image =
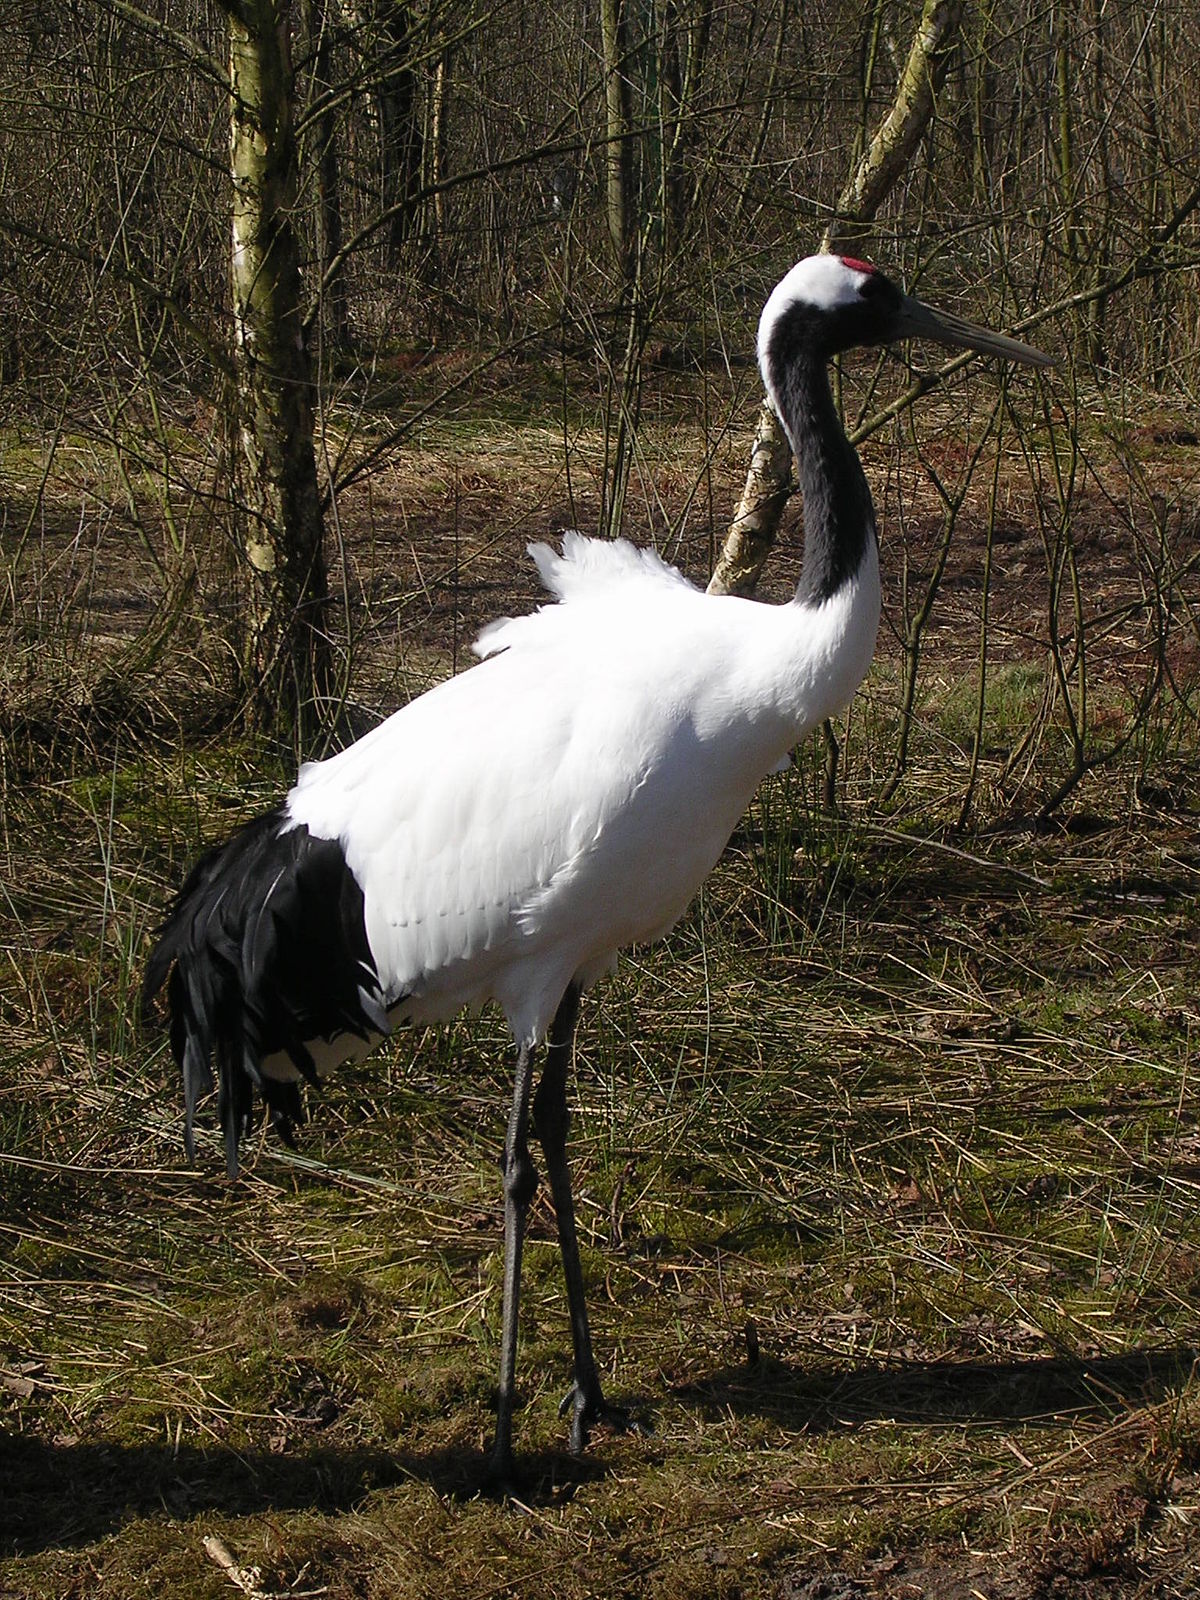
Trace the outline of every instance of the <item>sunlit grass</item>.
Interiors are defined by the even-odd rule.
[[[146,1571],[180,1594],[222,1592],[199,1542],[212,1529],[278,1585],[333,1585],[372,1569],[379,1593],[433,1594],[436,1573],[485,1592],[488,1574],[567,1596],[632,1585],[675,1596],[741,1591],[832,1564],[867,1572],[904,1552],[976,1549],[1025,1563],[1099,1539],[1112,1559],[1173,1566],[1187,1547],[1200,1441],[1191,1363],[1200,1275],[1200,1154],[1193,1063],[1194,850],[1176,818],[1150,816],[1095,839],[978,837],[963,857],[874,820],[852,793],[844,817],[823,828],[805,762],[763,794],[714,877],[668,947],[634,954],[587,1003],[576,1068],[575,1168],[597,1346],[609,1386],[655,1420],[654,1435],[598,1440],[581,1473],[565,1456],[557,1403],[568,1379],[569,1339],[548,1201],[535,1204],[523,1312],[519,1438],[537,1511],[528,1525],[472,1497],[490,1425],[500,1290],[498,1154],[510,1080],[499,1019],[411,1035],[330,1085],[314,1106],[298,1158],[264,1140],[235,1187],[222,1180],[216,1133],[203,1136],[196,1170],[181,1162],[177,1085],[160,1036],[134,1023],[141,952],[167,892],[196,848],[263,800],[232,751],[187,760],[149,755],[9,795],[5,821],[28,866],[5,887],[7,1070],[0,1096],[0,1343],[8,1424],[5,1581],[30,1594],[54,1594],[87,1564],[90,1592],[121,1594]],[[1127,893],[1128,874],[1154,858],[1166,903]]]
[[[292,758],[221,734],[171,701],[159,721],[120,713],[35,681],[60,595],[46,570],[25,600],[23,646],[38,716],[9,701],[0,789],[0,1592],[31,1596],[234,1593],[202,1542],[215,1532],[268,1593],[392,1596],[819,1596],[995,1593],[998,1572],[1016,1596],[1189,1591],[1200,1511],[1200,1416],[1194,1367],[1200,1287],[1200,1103],[1196,1086],[1197,754],[1185,672],[1118,763],[1091,778],[1076,811],[1032,829],[1028,797],[1003,785],[1003,763],[1040,703],[1045,667],[1023,656],[989,664],[975,831],[957,830],[977,693],[969,645],[935,659],[917,708],[911,768],[886,809],[878,801],[896,737],[897,657],[886,619],[880,660],[842,733],[838,813],[824,811],[819,741],[764,787],[710,881],[666,946],[631,953],[586,1002],[576,1057],[572,1140],[584,1263],[603,1378],[655,1431],[596,1440],[583,1464],[570,1461],[557,1405],[569,1378],[570,1345],[550,1201],[538,1193],[526,1265],[517,1434],[532,1510],[516,1516],[476,1497],[492,1420],[501,1288],[499,1154],[511,1085],[508,1043],[499,1017],[406,1034],[313,1100],[298,1154],[252,1140],[241,1180],[228,1185],[210,1107],[193,1169],[182,1160],[179,1089],[160,1026],[139,1021],[139,981],[151,932],[197,851],[270,802],[289,780]],[[569,498],[551,424],[492,419],[442,423],[356,502],[355,696],[373,715],[465,663],[477,621],[534,600],[519,549],[592,501],[595,439],[576,441]],[[668,418],[643,436],[666,464],[643,482],[646,527],[666,527],[652,480],[682,501],[706,470],[733,472],[721,444],[706,462],[689,424]],[[703,567],[708,503],[667,548],[695,573]],[[84,662],[85,621],[44,658]]]

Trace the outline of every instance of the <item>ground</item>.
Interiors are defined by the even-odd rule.
[[[866,448],[882,516],[887,615],[878,665],[844,732],[837,815],[822,811],[818,748],[765,788],[695,907],[667,945],[633,954],[585,1003],[576,1065],[573,1157],[596,1346],[607,1388],[643,1425],[570,1458],[556,1406],[569,1378],[569,1339],[548,1198],[535,1201],[522,1311],[517,1437],[526,1499],[506,1508],[480,1495],[497,1363],[501,1220],[498,1171],[511,1068],[497,1018],[411,1035],[328,1086],[292,1154],[265,1136],[230,1185],[208,1115],[195,1168],[182,1159],[178,1089],[157,1021],[139,1022],[135,995],[150,931],[191,855],[277,793],[289,761],[238,741],[201,713],[214,673],[200,633],[187,662],[168,654],[114,704],[93,695],[95,657],[134,635],[151,572],[132,541],[97,541],[86,619],[71,650],[44,632],[37,667],[14,651],[5,703],[3,1073],[0,1079],[0,1595],[602,1596],[1035,1600],[1195,1595],[1200,1509],[1200,1097],[1196,1088],[1197,746],[1178,705],[1119,749],[1120,722],[1151,671],[1139,595],[1154,537],[1185,573],[1194,554],[1195,452],[1167,435],[1140,441],[1148,510],[1113,528],[1115,460],[1102,440],[1072,513],[1072,557],[1089,614],[1089,748],[1115,751],[1048,816],[1040,808],[1071,767],[1060,717],[1045,716],[1047,569],[1065,571],[1046,485],[967,495],[923,648],[907,769],[883,805],[897,747],[906,619],[936,563],[943,513],[925,468],[949,481],[966,459],[951,414],[932,411],[920,454]],[[431,427],[340,511],[356,619],[352,717],[364,719],[458,666],[479,623],[537,599],[523,543],[595,517],[597,441],[581,427],[568,477],[553,426],[505,418],[493,393],[457,424]],[[736,486],[745,431],[714,436],[666,400],[648,407],[639,525],[700,577]],[[44,602],[79,590],[78,526],[49,516],[19,571]],[[992,629],[979,770],[968,776],[984,574]],[[1163,647],[1185,708],[1194,645],[1175,631]],[[785,593],[799,536],[790,525],[767,589]],[[12,527],[24,493],[16,466],[6,482]],[[219,613],[216,582],[194,604]],[[1011,762],[1033,726],[1025,769]]]

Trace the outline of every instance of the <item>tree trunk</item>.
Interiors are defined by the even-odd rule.
[[[426,168],[423,184],[433,190],[432,219],[427,225],[427,232],[435,247],[440,247],[445,224],[445,199],[440,189],[445,163],[445,101],[447,70],[447,55],[444,49],[438,57],[430,90],[428,113],[428,135],[423,152]]]
[[[926,0],[891,110],[858,160],[821,241],[824,251],[845,237],[863,238],[878,209],[905,169],[934,112],[936,94],[944,78],[965,0]],[[709,583],[709,592],[752,595],[776,537],[779,523],[791,489],[791,450],[782,427],[769,403],[761,405],[748,476],[742,500]],[[824,750],[823,805],[834,811],[840,747],[830,719],[823,723]]]
[[[793,488],[790,444],[769,402],[764,400],[760,408],[746,484],[707,589],[711,594],[751,594],[776,537],[779,521]]]
[[[664,252],[678,246],[687,223],[693,196],[689,189],[686,157],[695,141],[695,129],[689,119],[696,106],[711,36],[712,0],[696,0],[684,16],[677,0],[670,0],[663,6],[659,45],[661,89],[660,121],[663,135],[662,166],[662,231]]]
[[[600,0],[600,20],[603,56],[607,140],[605,148],[606,212],[609,233],[621,277],[627,280],[631,275],[632,238],[634,227],[633,210],[633,154],[630,136],[630,103],[626,39],[622,0]]]
[[[600,528],[605,537],[616,538],[620,533],[640,405],[642,367],[646,330],[642,295],[643,237],[636,206],[627,24],[623,0],[599,0],[606,114],[605,181],[607,226],[616,262],[620,311],[625,336],[622,354],[610,381],[601,495]]]
[[[419,117],[418,83],[412,60],[414,21],[409,5],[387,3],[377,8],[378,40],[382,70],[375,96],[380,144],[382,206],[388,218],[384,244],[388,266],[398,266],[405,243],[413,228],[417,198],[421,188],[422,132]]]
[[[313,385],[304,333],[298,244],[293,224],[298,189],[297,154],[293,132],[288,0],[242,0],[228,7],[231,87],[231,167],[233,195],[231,270],[241,475],[245,514],[244,551],[249,588],[243,658],[249,720],[254,727],[303,732],[315,725],[320,700],[328,692],[327,581],[323,548],[323,521],[314,450]]]
[[[345,272],[333,272],[326,285],[326,275],[341,253],[343,238],[341,196],[336,116],[330,103],[332,95],[333,32],[327,0],[302,0],[303,31],[311,63],[310,99],[320,105],[313,120],[307,163],[315,190],[313,210],[313,249],[318,283],[324,285],[317,320],[323,354],[335,354],[349,345],[350,335]]]
[[[860,240],[911,159],[932,118],[937,94],[942,86],[960,26],[965,0],[926,0],[890,110],[867,147],[837,201],[834,217],[823,235],[822,248],[827,249],[849,237]]]

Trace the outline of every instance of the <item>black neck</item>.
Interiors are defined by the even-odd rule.
[[[871,494],[856,453],[846,437],[830,390],[825,353],[807,342],[780,339],[768,355],[776,405],[795,454],[804,510],[804,556],[796,598],[814,604],[829,599],[854,577],[876,532]]]

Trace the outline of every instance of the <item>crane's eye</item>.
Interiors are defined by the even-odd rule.
[[[859,287],[859,305],[869,311],[872,317],[886,321],[895,313],[899,306],[900,296],[894,284],[880,272],[874,271],[862,281]]]

